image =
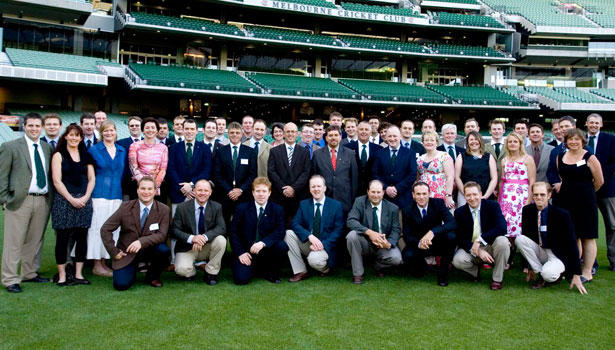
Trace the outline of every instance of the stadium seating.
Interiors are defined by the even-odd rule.
[[[475,0],[430,0],[432,1],[443,2],[447,3],[466,4],[478,5],[479,3]]]
[[[258,93],[258,89],[234,72],[222,70],[191,68],[193,67],[166,66],[162,66],[151,64],[137,64],[131,63],[129,66],[135,73],[145,80],[147,85],[156,86],[163,86],[179,88],[222,91],[252,93]]]
[[[245,29],[255,38],[279,40],[286,41],[327,45],[340,46],[340,43],[333,37],[325,35],[316,35],[309,32],[295,30],[291,30],[267,27],[255,26],[246,26]]]
[[[591,22],[576,14],[568,14],[561,11],[555,6],[560,3],[552,0],[483,0],[483,2],[497,11],[514,15],[519,15],[524,17],[535,25],[573,27],[596,27]]]
[[[590,93],[576,88],[554,88],[555,91],[559,92],[577,99],[581,102],[587,103],[600,104],[612,103],[608,101]]]
[[[415,43],[407,42],[402,42],[398,40],[367,37],[355,36],[340,36],[339,39],[343,41],[346,45],[348,47],[383,50],[406,52],[429,53],[429,50],[423,46]]]
[[[435,23],[444,24],[456,25],[469,26],[486,27],[495,28],[505,28],[505,26],[492,17],[488,16],[459,14],[444,12],[434,12],[432,16]]]
[[[412,17],[422,18],[424,16],[417,12],[412,9],[406,8],[399,8],[388,6],[379,6],[363,4],[355,3],[350,3],[342,2],[341,5],[344,9],[352,11],[374,13],[386,15],[392,15]]]
[[[492,48],[488,47],[467,46],[463,45],[458,45],[435,43],[430,43],[425,45],[435,54],[446,55],[476,56],[485,57],[506,57],[504,54]]]
[[[583,102],[574,97],[552,89],[548,87],[526,87],[525,89],[529,92],[543,96],[560,103],[580,103]]]
[[[579,4],[586,10],[585,15],[587,17],[598,24],[603,27],[610,28],[615,28],[615,7],[612,5],[614,4],[612,0],[576,0],[575,3]]]
[[[323,0],[282,0],[282,1],[290,3],[295,3],[305,5],[317,6],[322,7],[332,8],[336,8],[335,4],[331,2]]]
[[[330,79],[277,74],[253,73],[245,73],[247,78],[265,89],[269,93],[276,95],[301,96],[306,97],[318,97],[347,99],[358,99],[358,94],[336,83]]]
[[[103,60],[99,58],[53,53],[38,51],[26,50],[10,48],[6,48],[6,53],[14,66],[26,67],[66,71],[99,74],[104,74],[97,69],[97,65],[102,65],[117,66],[118,64]]]
[[[135,19],[136,23],[160,26],[177,29],[185,29],[199,31],[210,32],[228,35],[243,36],[245,35],[239,28],[233,25],[223,24],[211,21],[189,18],[183,18],[166,16],[141,12],[131,12],[130,15]]]
[[[613,101],[615,101],[615,89],[591,89],[590,92],[597,95],[610,100]]]
[[[370,100],[429,103],[448,103],[447,99],[441,95],[424,87],[401,83],[382,81],[358,80],[350,79],[340,79],[339,83],[352,89],[360,93]]]
[[[489,105],[520,106],[527,106],[528,104],[504,92],[488,87],[447,86],[429,85],[426,87],[453,100],[457,103],[464,104]]]
[[[5,142],[13,140],[19,137],[19,135],[12,130],[7,124],[3,123],[0,122],[0,145]]]

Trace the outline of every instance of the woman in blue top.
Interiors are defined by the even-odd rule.
[[[92,194],[93,208],[92,222],[88,231],[87,244],[87,259],[94,260],[93,274],[101,276],[112,277],[112,271],[104,262],[110,257],[103,244],[100,233],[100,229],[105,222],[120,206],[122,202],[122,189],[121,185],[126,156],[126,150],[121,146],[116,144],[117,133],[115,124],[107,119],[100,127],[100,133],[103,141],[90,147],[89,152],[93,159],[96,175],[95,187]],[[114,240],[118,241],[119,229],[114,232]]]

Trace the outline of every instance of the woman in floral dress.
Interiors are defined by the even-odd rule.
[[[452,158],[445,152],[437,150],[438,135],[434,132],[425,132],[422,136],[422,140],[426,153],[420,156],[417,161],[417,179],[426,183],[430,186],[431,197],[443,199],[446,205],[449,209],[454,209],[455,204],[452,198],[452,194],[455,176],[454,173],[454,164]]]

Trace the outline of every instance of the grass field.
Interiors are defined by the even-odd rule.
[[[434,273],[418,281],[398,272],[378,280],[367,271],[365,283],[359,286],[350,284],[351,271],[343,270],[328,278],[314,277],[296,284],[273,285],[263,280],[256,280],[248,286],[233,286],[229,267],[223,268],[218,286],[206,286],[200,278],[191,282],[179,281],[171,272],[163,275],[164,288],[157,289],[144,285],[142,275],[131,290],[119,293],[113,290],[111,280],[86,273],[93,285],[60,288],[52,284],[22,284],[24,293],[12,294],[0,291],[0,349],[7,349],[280,349],[570,349],[613,349],[615,338],[615,272],[608,272],[602,229],[599,250],[600,267],[594,282],[587,285],[589,296],[568,289],[568,283],[536,291],[530,289],[518,267],[505,273],[503,291],[489,291],[490,270],[482,270],[482,284],[471,284],[460,271],[452,272],[450,287],[437,287]],[[53,250],[56,235],[48,227],[41,274],[50,278],[56,271]],[[0,214],[0,226],[3,233],[3,214]]]

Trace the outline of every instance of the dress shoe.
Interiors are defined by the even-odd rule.
[[[281,282],[280,278],[278,277],[268,277],[265,279],[271,283],[276,284],[280,284]]]
[[[492,281],[490,288],[492,290],[501,290],[503,286],[503,281],[499,282],[495,281]]]
[[[217,283],[217,275],[213,275],[208,273],[205,273],[204,278],[204,282],[208,285],[216,285]]]
[[[97,270],[92,270],[92,274],[97,276],[106,277],[113,277],[113,272],[111,271],[105,270],[101,271]]]
[[[447,277],[443,276],[438,276],[437,280],[437,284],[442,287],[445,287],[449,285],[449,282]]]
[[[14,293],[18,293],[22,292],[22,289],[19,284],[13,284],[6,287],[7,292]]]
[[[50,279],[42,277],[43,276],[37,275],[36,276],[30,279],[24,280],[22,282],[40,283],[45,283],[50,282]]]
[[[180,276],[179,276],[181,280],[186,281],[192,281],[196,278],[193,276],[188,277]]]
[[[381,270],[374,270],[374,275],[379,278],[381,278],[385,276],[384,272]]]
[[[83,279],[77,278],[76,277],[71,280],[73,280],[75,285],[90,285],[91,283],[90,281],[84,278]]]
[[[68,279],[68,278],[63,282],[57,282],[56,285],[60,287],[72,286],[76,284],[75,283],[72,279]]]
[[[174,264],[170,264],[167,268],[167,271],[170,272],[174,272],[175,270],[175,266]]]
[[[364,280],[364,277],[362,276],[353,276],[352,281],[353,284],[362,284]]]
[[[163,283],[159,280],[151,280],[153,281],[149,281],[148,284],[153,287],[158,288],[162,287],[163,285]]]
[[[608,268],[609,271],[615,271],[615,264],[611,264]]]
[[[537,281],[531,286],[531,289],[536,290],[544,288],[548,285],[546,281],[541,277],[539,277]]]
[[[298,282],[305,279],[309,278],[309,273],[307,272],[301,272],[296,274],[287,280],[290,282]]]

